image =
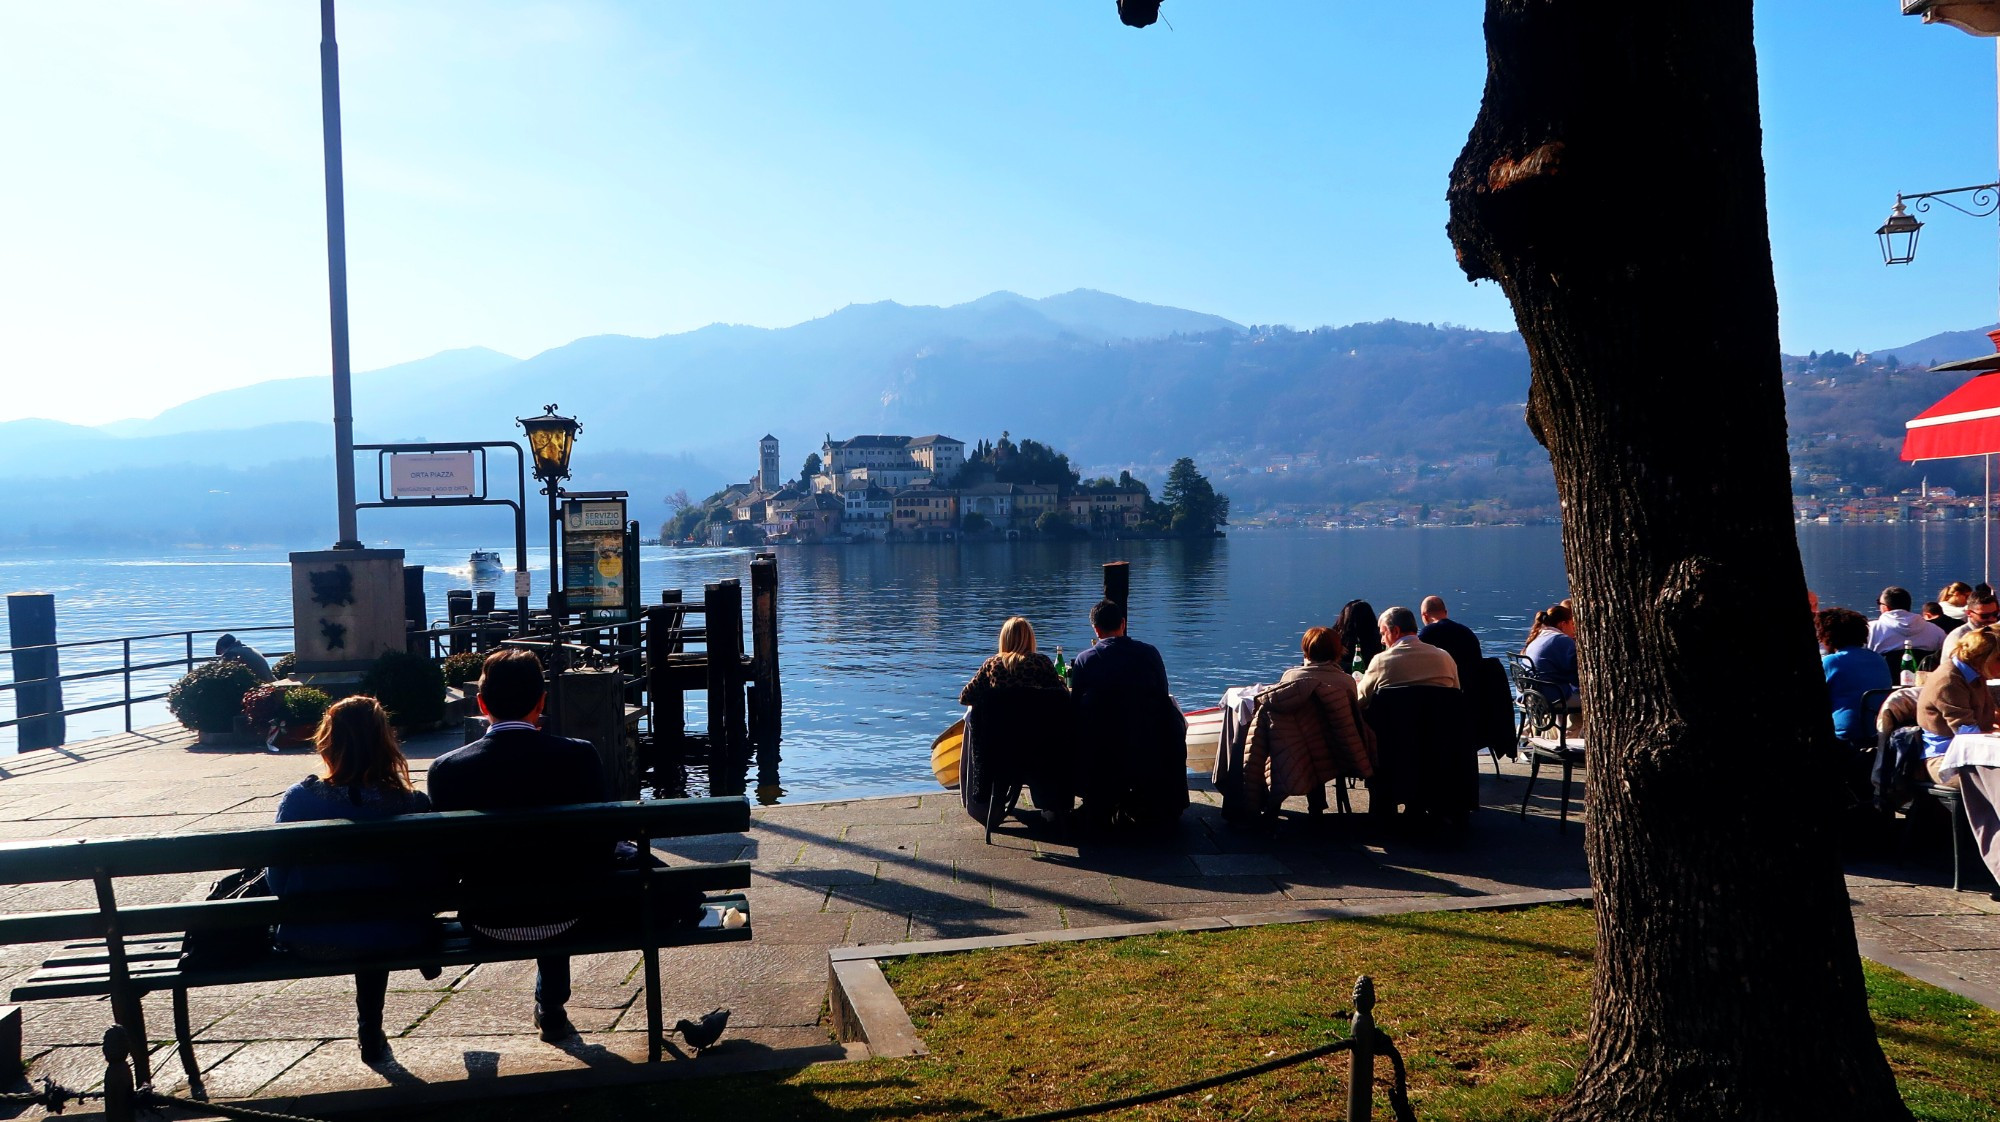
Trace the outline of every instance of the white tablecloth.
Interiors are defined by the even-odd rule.
[[[2000,768],[2000,734],[1959,734],[1954,737],[1943,759],[1940,776],[1941,780],[1948,780],[1957,769],[1976,766]]]

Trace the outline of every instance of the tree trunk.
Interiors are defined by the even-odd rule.
[[[1776,307],[1766,218],[1750,0],[1673,4],[1559,0],[1487,0],[1489,75],[1480,114],[1452,174],[1450,234],[1470,278],[1497,280],[1510,298],[1533,362],[1527,422],[1550,453],[1564,510],[1563,544],[1578,615],[1589,750],[1587,851],[1597,894],[1598,945],[1589,1054],[1561,1120],[1907,1120],[1869,1017],[1847,898],[1832,834],[1839,787],[1790,508]]]

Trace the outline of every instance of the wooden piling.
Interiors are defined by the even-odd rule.
[[[403,571],[403,598],[407,635],[405,649],[412,653],[428,655],[427,640],[413,633],[425,631],[429,627],[424,582],[424,565],[405,565]]]
[[[455,629],[470,622],[466,618],[473,611],[473,595],[471,590],[455,589],[447,591],[447,625]],[[448,638],[448,649],[451,654],[458,654],[472,649],[471,635],[454,630]]]
[[[735,760],[747,755],[747,716],[742,686],[744,676],[742,665],[743,643],[742,590],[739,582],[732,578],[704,586],[704,630],[706,634],[707,678],[711,759]]]
[[[750,719],[751,737],[760,752],[776,746],[781,738],[782,697],[780,682],[778,643],[778,579],[775,553],[757,554],[750,567],[751,585],[752,675]]]
[[[648,607],[646,613],[646,661],[648,672],[647,694],[650,706],[650,721],[656,747],[661,752],[678,752],[685,732],[684,691],[669,669],[671,656],[680,652],[682,623],[685,617],[679,589],[662,592],[662,604]]]
[[[1103,564],[1103,598],[1119,605],[1126,613],[1129,627],[1129,607],[1130,565],[1128,561],[1116,561]]]
[[[15,725],[19,751],[62,746],[67,736],[61,685],[58,653],[52,645],[57,641],[54,595],[47,593],[9,593],[7,600],[13,680],[40,684],[20,686],[13,692],[17,718],[34,718]],[[38,647],[43,649],[23,651],[22,647]]]

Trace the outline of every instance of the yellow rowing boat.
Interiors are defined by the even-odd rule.
[[[961,754],[963,746],[965,730],[965,721],[962,717],[942,733],[934,740],[931,752],[931,762],[936,780],[947,789],[955,789],[959,783]]]

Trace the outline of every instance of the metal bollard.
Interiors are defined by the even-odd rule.
[[[136,1104],[131,1069],[128,1065],[129,1041],[126,1028],[114,1024],[105,1031],[102,1048],[107,1064],[103,1094],[104,1107],[103,1114],[106,1122],[136,1122]]]
[[[1354,1010],[1351,1028],[1352,1047],[1347,1122],[1369,1122],[1372,1111],[1375,1024],[1371,1015],[1375,1000],[1372,978],[1366,974],[1357,978],[1353,993]]]

